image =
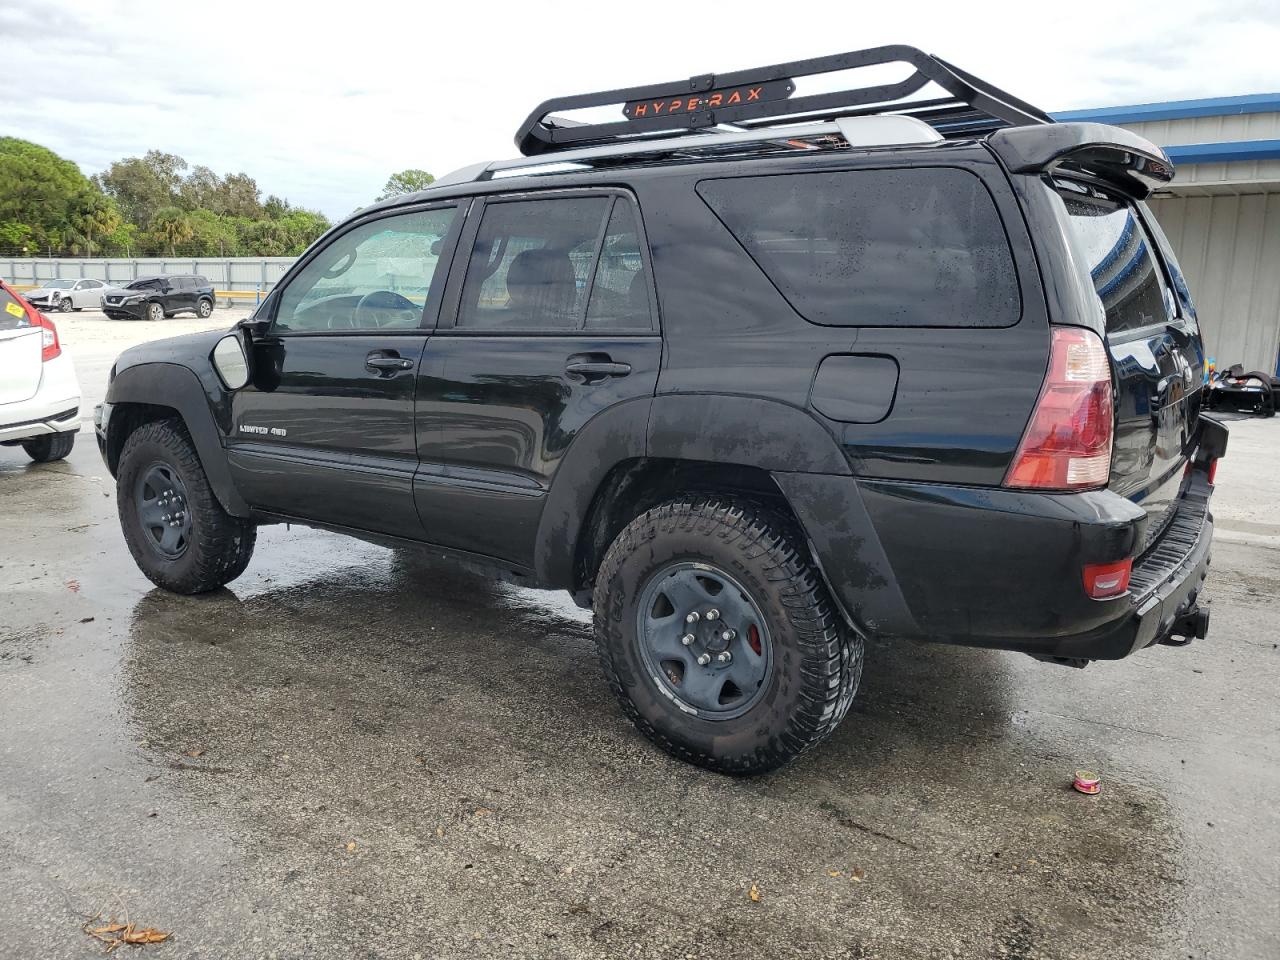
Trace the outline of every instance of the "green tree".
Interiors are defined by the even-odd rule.
[[[109,236],[119,229],[123,222],[118,209],[112,200],[93,187],[87,187],[85,192],[78,200],[71,224],[77,235],[85,241],[85,255],[92,257],[97,253],[101,254],[102,238]]]
[[[52,252],[61,252],[84,203],[95,191],[76,165],[43,147],[18,138],[4,137],[0,139],[0,224],[5,224],[5,236],[22,238],[20,242]]]
[[[377,198],[378,201],[416,192],[424,189],[434,182],[434,176],[423,169],[409,168],[393,174],[388,179],[381,193]]]
[[[197,209],[189,212],[188,219],[192,229],[192,237],[187,246],[194,256],[238,256],[240,250],[239,239],[233,218],[225,217],[206,209]]]
[[[194,238],[194,230],[189,214],[177,207],[166,207],[155,212],[151,219],[150,229],[153,238],[168,246],[170,256],[177,256],[177,245],[187,243]]]
[[[187,162],[180,157],[151,149],[142,158],[132,157],[117,161],[94,178],[102,190],[116,201],[123,215],[129,221],[145,227],[159,210],[181,205],[180,191]]]

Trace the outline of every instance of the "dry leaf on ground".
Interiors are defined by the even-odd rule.
[[[756,884],[754,882],[751,886],[748,894],[750,899],[754,902],[760,902],[761,896],[760,892]]]
[[[854,868],[850,873],[850,879],[855,882],[862,882],[865,877],[865,870],[861,868]]]
[[[107,945],[106,953],[110,953],[122,944],[138,946],[163,942],[171,938],[171,933],[148,927],[140,929],[126,917],[126,923],[121,923],[112,918],[106,923],[95,927],[94,923],[102,919],[100,912],[87,921],[82,928],[85,933]]]

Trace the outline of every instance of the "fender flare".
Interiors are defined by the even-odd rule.
[[[233,482],[219,431],[206,388],[196,373],[188,367],[167,362],[145,362],[120,370],[108,388],[106,403],[114,407],[120,404],[135,403],[166,407],[176,410],[181,417],[195,446],[198,457],[219,503],[230,515],[246,518],[250,516],[250,508],[240,495]]]
[[[653,397],[645,396],[618,403],[599,413],[580,429],[561,461],[541,512],[534,549],[533,563],[537,581],[555,587],[567,587],[572,584],[579,537],[598,489],[618,462],[645,456],[647,429]]]
[[[631,399],[602,411],[578,432],[559,466],[541,514],[535,546],[534,567],[537,581],[552,587],[571,587],[581,533],[601,485],[619,463],[644,457],[745,465],[769,471],[851,475],[849,464],[832,434],[807,412],[782,402],[730,395],[678,394]]]

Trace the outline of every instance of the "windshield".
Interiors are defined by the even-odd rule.
[[[44,289],[70,289],[74,286],[75,280],[49,280],[42,283]]]

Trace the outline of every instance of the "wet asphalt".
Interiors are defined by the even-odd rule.
[[[86,430],[68,462],[35,467],[13,448],[0,449],[0,958],[80,958],[104,953],[80,928],[98,910],[173,933],[169,942],[126,952],[159,958],[818,957],[847,958],[1274,958],[1280,955],[1279,550],[1263,542],[1219,542],[1211,575],[1212,627],[1209,640],[1074,671],[1005,652],[871,643],[862,689],[847,721],[823,747],[771,776],[739,781],[693,769],[656,752],[622,717],[598,674],[587,616],[564,597],[487,581],[421,557],[307,529],[264,528],[249,571],[228,589],[193,599],[156,591],[133,567],[115,521],[113,487]],[[1088,798],[1069,788],[1077,766],[1101,772],[1104,792]]]

